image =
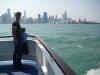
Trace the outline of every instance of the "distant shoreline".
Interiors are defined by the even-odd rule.
[[[100,24],[100,23],[20,23],[23,24]],[[1,24],[13,24],[11,23],[0,23]]]

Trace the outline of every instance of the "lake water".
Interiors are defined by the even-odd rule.
[[[77,74],[78,75],[100,75],[100,24],[23,24],[22,27],[26,27],[26,29],[27,33],[32,35],[35,34],[36,34],[42,38],[49,46],[50,47],[65,61],[65,63],[69,65]],[[11,35],[11,25],[9,24],[0,24],[0,36]]]

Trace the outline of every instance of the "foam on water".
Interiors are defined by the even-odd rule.
[[[78,48],[83,48],[83,46],[81,45],[77,45]]]
[[[96,68],[98,69],[91,69],[88,71],[87,72],[85,75],[100,75],[100,68]]]

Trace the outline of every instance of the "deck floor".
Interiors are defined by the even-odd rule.
[[[23,64],[23,68],[22,69],[18,69],[14,68],[12,64],[8,65],[0,65],[0,75],[38,75],[38,70],[33,66],[27,64]]]

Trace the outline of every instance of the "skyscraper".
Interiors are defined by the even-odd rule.
[[[11,13],[9,7],[7,10],[7,23],[11,23]]]
[[[26,16],[26,11],[24,11],[24,14],[21,18],[20,22],[22,23],[26,23],[26,19],[27,21]]]
[[[2,23],[6,23],[4,24],[8,23],[8,13],[6,13],[2,15]]]
[[[50,24],[51,22],[51,25],[54,21],[54,16],[49,16],[48,20]]]
[[[24,20],[24,23],[26,23],[26,11],[24,11],[24,18],[23,16]]]
[[[64,13],[62,15],[62,19],[63,21],[67,21],[67,12],[65,10]]]
[[[38,23],[41,23],[41,16],[42,15],[38,14]]]
[[[44,12],[43,15],[43,23],[47,23],[48,19],[47,12]]]
[[[64,16],[64,20],[67,20],[67,14],[65,10],[64,14],[65,18]]]

